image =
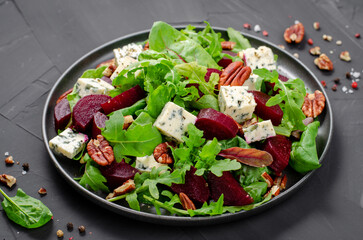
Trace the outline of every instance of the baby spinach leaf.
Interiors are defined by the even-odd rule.
[[[219,111],[219,106],[218,101],[216,97],[212,95],[203,95],[202,97],[193,103],[193,107],[194,107],[200,110],[203,109],[208,108],[212,108],[218,111]]]
[[[0,187],[0,193],[4,196],[4,200],[1,204],[5,212],[9,219],[18,224],[26,228],[37,228],[42,226],[46,224],[53,216],[51,211],[39,200],[31,197],[26,194],[22,189],[18,188],[16,196],[10,198]]]
[[[230,27],[228,29],[227,27],[227,32],[229,39],[229,41],[235,42],[236,44],[233,49],[234,52],[238,52],[245,49],[250,48],[251,48],[251,44],[250,44],[248,39],[243,36],[240,32]]]
[[[249,185],[244,187],[244,190],[254,199],[254,203],[260,202],[262,199],[264,195],[267,191],[268,184],[265,182],[254,182]]]
[[[144,109],[146,105],[146,100],[144,99],[142,99],[140,100],[134,104],[132,106],[121,109],[120,109],[123,116],[132,115],[134,115],[138,110],[143,109]]]
[[[161,112],[167,102],[171,101],[172,97],[176,94],[175,93],[174,89],[169,87],[165,85],[161,85],[155,89],[151,94],[149,94],[147,101],[147,111],[153,118],[157,118]]]
[[[81,77],[82,78],[102,78],[103,76],[103,72],[107,67],[108,66],[104,66],[100,67],[96,69],[89,69],[84,72]]]
[[[317,120],[314,122],[309,124],[306,129],[302,134],[299,142],[294,142],[292,145],[292,149],[290,154],[291,158],[289,163],[292,168],[298,172],[303,173],[307,172],[320,167],[321,165],[318,158],[316,147],[316,137],[318,133],[318,128],[320,124]]]
[[[85,169],[84,173],[79,182],[83,187],[92,189],[94,191],[101,191],[106,193],[110,192],[108,188],[105,184],[107,181],[105,177],[103,176],[98,168],[98,165],[92,160],[88,154],[89,153],[86,153],[84,158],[83,159],[86,163]]]

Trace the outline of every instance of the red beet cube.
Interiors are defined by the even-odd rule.
[[[105,128],[105,123],[108,119],[108,117],[104,114],[100,112],[96,112],[98,113],[94,114],[93,118],[92,133],[92,137],[93,139],[97,139],[97,135],[101,134],[101,129],[99,128]]]
[[[290,155],[291,149],[292,144],[290,140],[284,136],[280,135],[275,135],[277,136],[271,137],[269,138],[264,141],[262,149],[267,152],[271,154],[273,158],[273,162],[269,167],[274,170],[277,175],[279,175],[287,166],[289,162]]]
[[[109,189],[114,189],[120,186],[126,181],[134,178],[135,174],[139,172],[137,169],[128,164],[123,160],[119,163],[118,164],[115,160],[109,165],[100,167],[100,170],[102,174],[106,179],[107,181],[107,185],[111,188]]]
[[[280,125],[283,116],[283,112],[278,104],[270,107],[266,106],[266,102],[271,98],[270,96],[260,91],[250,91],[253,93],[255,101],[257,105],[256,105],[254,113],[259,117],[265,120],[271,119],[272,124],[276,126]]]
[[[68,124],[71,117],[71,112],[69,103],[67,99],[68,98],[64,98],[55,106],[54,111],[55,129],[57,132],[59,129],[63,130],[67,125]]]

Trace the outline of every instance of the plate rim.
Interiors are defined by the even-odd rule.
[[[48,138],[46,126],[47,114],[52,97],[55,93],[56,88],[62,81],[66,75],[80,63],[99,51],[111,45],[126,39],[149,33],[151,29],[147,29],[128,34],[122,36],[107,42],[99,46],[88,52],[78,59],[65,70],[52,87],[48,94],[43,110],[42,119],[42,132],[43,140],[49,155],[53,163],[57,170],[68,183],[83,196],[100,206],[124,216],[142,221],[155,223],[155,219],[159,224],[181,226],[209,225],[224,222],[228,222],[257,214],[281,202],[303,186],[306,181],[315,173],[317,169],[313,170],[306,174],[292,186],[284,191],[276,197],[256,208],[246,211],[241,211],[234,213],[226,213],[214,216],[206,216],[188,217],[182,216],[160,215],[134,210],[128,207],[113,203],[106,200],[99,196],[95,193],[83,187],[68,174],[63,168],[50,148],[48,142]],[[329,128],[327,141],[319,159],[320,164],[325,159],[330,146],[333,133],[333,116],[330,102],[325,90],[316,76],[304,63],[294,57],[292,54],[273,43],[261,38],[239,30],[245,37],[262,42],[268,46],[272,46],[287,55],[308,73],[318,85],[326,98],[326,112],[329,118],[330,129]],[[218,27],[211,27],[217,31],[226,32],[228,28]],[[180,30],[188,25],[174,25],[172,26]],[[206,27],[202,25],[194,25],[197,29]]]

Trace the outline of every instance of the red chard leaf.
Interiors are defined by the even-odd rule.
[[[236,147],[232,147],[221,151],[218,155],[229,159],[234,159],[241,163],[251,166],[256,167],[262,167],[269,166],[273,161],[272,155],[268,153],[268,152],[252,148],[248,149]]]

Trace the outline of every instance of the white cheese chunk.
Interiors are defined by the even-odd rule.
[[[108,94],[110,90],[114,89],[114,87],[110,84],[100,79],[88,78],[79,78],[76,83],[75,87],[78,92],[79,96],[82,97],[93,94],[103,94],[107,95]]]
[[[268,70],[273,71],[271,70],[276,70],[276,62],[274,58],[274,55],[271,49],[265,46],[261,46],[257,49],[253,48],[248,48],[238,53],[239,57],[245,60],[246,62],[245,64],[250,67],[252,71],[256,69],[265,68]],[[243,85],[248,87],[249,90],[255,90],[255,83],[258,77],[258,76],[252,73],[251,73],[250,77]]]
[[[111,76],[110,79],[112,80],[118,76],[123,69],[124,69],[133,63],[137,62],[138,61],[133,58],[128,56],[124,56],[126,57],[123,57],[120,61],[118,66]]]
[[[264,140],[262,139],[266,139],[269,137],[276,136],[271,120],[267,120],[252,125],[246,128],[243,128],[244,136],[246,140],[247,143],[249,143]]]
[[[169,166],[166,164],[162,164],[156,161],[153,155],[150,156],[138,157],[137,156],[135,163],[135,168],[141,171],[142,172],[151,172],[151,171],[154,167],[157,168],[161,167],[162,166]]]
[[[243,86],[221,86],[220,91],[218,97],[219,106],[221,112],[228,115],[232,117],[236,122],[241,123],[251,118],[257,104],[256,103],[253,94],[247,91],[247,87]]]
[[[60,134],[49,141],[49,145],[51,149],[55,152],[59,154],[61,154],[70,159],[71,159],[77,155],[83,148],[88,140],[88,139],[87,135],[80,133],[74,133],[72,129],[69,128],[65,130]]]
[[[182,137],[187,130],[187,126],[191,123],[194,124],[197,118],[197,117],[187,111],[183,108],[177,105],[172,102],[168,102],[164,107],[161,113],[156,120],[154,126],[164,135],[178,142],[183,142]]]
[[[129,43],[131,44],[126,45],[121,48],[118,48],[113,50],[115,58],[115,65],[118,66],[121,64],[122,64],[123,60],[122,59],[127,56],[137,59],[139,54],[143,51],[142,45],[140,45],[133,43]]]

